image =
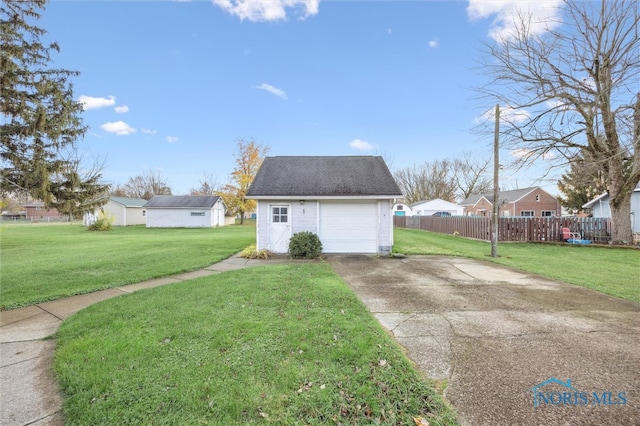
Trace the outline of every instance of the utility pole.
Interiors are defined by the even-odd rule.
[[[493,197],[492,231],[491,244],[491,257],[498,257],[497,249],[498,241],[498,227],[499,205],[499,131],[500,113],[499,104],[497,104],[495,110],[495,121],[494,144],[494,156]]]

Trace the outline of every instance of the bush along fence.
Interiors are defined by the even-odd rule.
[[[611,233],[611,220],[607,218],[584,218],[570,217],[550,218],[526,217],[500,217],[498,225],[498,240],[508,242],[564,242],[562,228],[569,228],[570,232],[580,234],[581,239],[590,240],[594,243],[609,243]],[[463,237],[491,241],[491,219],[486,217],[455,216],[451,217],[416,216],[394,216],[394,226],[404,228],[412,228],[447,234],[458,235]]]

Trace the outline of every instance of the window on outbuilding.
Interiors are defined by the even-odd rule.
[[[288,207],[280,206],[275,206],[277,207],[272,207],[272,222],[277,223],[287,223],[288,221]]]
[[[520,214],[520,216],[525,217],[533,217],[535,215],[534,212],[535,211],[521,211]]]

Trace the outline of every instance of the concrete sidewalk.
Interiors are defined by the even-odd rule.
[[[156,287],[228,271],[257,266],[291,262],[288,257],[280,257],[267,260],[251,259],[243,259],[236,255],[200,270],[67,298],[18,309],[0,312],[0,425],[6,426],[47,425],[55,426],[64,424],[62,413],[62,396],[57,382],[52,371],[52,364],[56,341],[47,338],[57,331],[62,321],[85,307],[104,300],[143,289]]]

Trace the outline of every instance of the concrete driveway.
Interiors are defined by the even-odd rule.
[[[367,256],[331,256],[328,260],[334,269],[349,284],[384,327],[406,348],[407,354],[428,378],[449,381],[445,396],[457,410],[462,425],[640,425],[640,305],[571,285],[541,278],[490,263],[461,258],[418,256],[396,259]]]

